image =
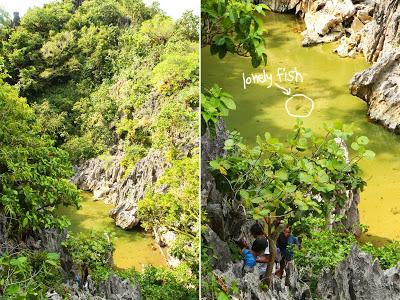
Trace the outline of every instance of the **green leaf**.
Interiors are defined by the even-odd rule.
[[[239,195],[244,199],[249,199],[250,197],[249,193],[245,190],[241,189],[243,190],[240,190]]]
[[[358,151],[360,149],[360,145],[358,143],[354,142],[351,144],[351,148],[356,151]]]
[[[230,297],[225,293],[221,291],[222,292],[219,292],[217,299],[218,300],[230,300]]]
[[[369,141],[368,137],[364,136],[361,136],[357,138],[357,143],[361,145],[366,145],[370,142]]]
[[[288,179],[288,174],[286,170],[282,169],[281,169],[276,172],[275,173],[275,177],[283,181],[289,180]]]
[[[218,161],[214,160],[213,161],[209,161],[211,162],[209,163],[212,168],[212,169],[217,170],[220,168],[220,163]]]
[[[251,201],[251,202],[255,204],[259,204],[263,202],[263,199],[260,197],[254,197],[256,198],[252,198]]]
[[[370,160],[374,159],[376,155],[373,151],[369,150],[366,150],[363,155],[364,158],[365,156],[365,158]]]
[[[236,105],[232,98],[225,97],[221,97],[221,100],[225,105],[228,109],[234,110],[236,109]]]

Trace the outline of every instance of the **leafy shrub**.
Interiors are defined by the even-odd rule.
[[[198,238],[198,190],[199,186],[198,161],[198,155],[191,158],[185,158],[181,160],[176,160],[172,162],[172,167],[166,170],[163,175],[157,182],[154,188],[147,192],[143,200],[139,201],[138,213],[144,227],[148,229],[164,227],[176,233],[177,238],[173,247],[173,254],[184,262],[186,262],[195,274],[198,267],[198,247],[199,243]],[[161,187],[167,187],[167,192],[158,191]]]
[[[383,269],[388,269],[396,266],[400,261],[400,241],[392,241],[380,247],[376,247],[369,243],[362,246],[362,250],[372,255],[372,257],[378,259]]]
[[[131,145],[124,148],[124,156],[122,160],[121,161],[121,166],[125,168],[125,174],[129,174],[130,170],[134,167],[139,160],[147,155],[148,150],[144,147],[141,145]]]
[[[36,252],[24,251],[14,255],[11,255],[5,252],[0,258],[0,297],[7,299],[43,299],[49,287],[54,287],[60,284],[62,278],[53,275],[58,273],[60,268],[59,253],[43,252]]]
[[[53,210],[61,204],[65,206],[72,205],[78,206],[79,196],[77,188],[70,181],[70,177],[74,174],[67,152],[53,146],[53,142],[45,136],[41,135],[42,129],[33,111],[26,103],[25,99],[19,98],[15,89],[4,83],[0,78],[0,114],[1,118],[0,127],[0,211],[6,215],[11,226],[15,229],[15,233],[21,234],[27,231],[53,227],[65,227],[67,224],[65,220],[54,215]]]
[[[231,95],[225,92],[216,84],[210,89],[202,94],[201,108],[202,120],[202,134],[204,134],[206,129],[208,128],[213,136],[215,133],[215,126],[219,119],[223,117],[227,117],[229,114],[229,110],[236,110],[236,105]]]
[[[106,232],[102,233],[93,231],[89,233],[70,234],[67,239],[63,243],[63,245],[66,249],[76,265],[80,268],[83,263],[87,264],[91,271],[90,275],[97,283],[107,279],[111,270],[111,259],[114,248],[110,234]]]
[[[187,286],[181,279],[177,278],[173,271],[165,269],[157,268],[150,266],[145,269],[143,273],[138,276],[138,280],[141,290],[142,295],[144,299],[153,300],[163,300],[168,299],[185,300],[198,299],[197,286]]]

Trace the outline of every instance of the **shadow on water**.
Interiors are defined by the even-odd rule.
[[[114,266],[118,269],[125,269],[133,267],[137,270],[141,270],[144,265],[166,266],[165,260],[158,247],[155,243],[151,235],[139,227],[129,231],[124,230],[116,226],[112,218],[108,214],[112,207],[106,204],[102,201],[93,201],[93,197],[91,193],[86,192],[82,192],[81,209],[78,210],[73,207],[63,207],[57,212],[61,215],[64,215],[70,219],[71,223],[69,230],[75,233],[95,231],[107,231],[113,233],[115,237],[114,243],[115,249],[113,257]]]
[[[303,30],[304,24],[290,15],[285,15],[269,13],[266,17],[266,45],[269,63],[254,70],[249,59],[230,54],[222,60],[210,55],[209,48],[202,48],[202,84],[207,87],[216,83],[233,96],[237,104],[237,111],[231,111],[226,121],[228,129],[237,129],[250,144],[254,144],[256,135],[262,135],[266,131],[279,138],[285,138],[295,123],[295,118],[289,116],[285,109],[285,101],[289,98],[274,87],[268,88],[262,85],[253,84],[244,89],[242,74],[261,73],[263,69],[277,77],[277,68],[283,68],[287,71],[295,68],[304,76],[304,82],[279,82],[284,88],[291,88],[293,94],[304,94],[313,99],[316,106],[310,117],[303,119],[305,126],[310,127],[318,133],[322,133],[322,123],[338,120],[352,125],[356,136],[365,135],[370,139],[369,147],[377,154],[375,160],[359,162],[368,185],[361,194],[360,210],[361,222],[369,226],[369,234],[384,239],[400,239],[400,228],[392,225],[400,223],[400,214],[390,213],[400,207],[400,189],[397,184],[400,173],[400,137],[369,121],[367,117],[367,107],[365,102],[349,93],[348,83],[355,73],[365,69],[369,66],[362,57],[354,58],[341,58],[331,52],[338,43],[301,47],[302,37],[299,33]]]

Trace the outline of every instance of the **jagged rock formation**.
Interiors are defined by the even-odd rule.
[[[321,299],[341,300],[342,299],[369,299],[392,300],[399,299],[400,291],[400,264],[395,268],[386,270],[382,270],[378,260],[372,260],[370,256],[362,252],[358,248],[353,247],[348,257],[336,267],[334,271],[326,270],[321,274],[318,283],[317,292]]]
[[[379,3],[375,11],[372,21],[364,27],[363,32],[364,36],[359,43],[359,47],[369,62],[376,62],[373,66],[362,72],[355,74],[350,83],[350,89],[351,93],[363,99],[368,105],[368,114],[371,119],[382,124],[389,129],[399,133],[400,126],[400,22],[400,2],[396,0],[387,0]]]
[[[70,283],[66,284],[66,288],[68,289],[69,293],[69,299],[74,300],[84,300],[88,299],[103,300],[138,300],[142,299],[139,285],[136,283],[132,284],[126,280],[124,280],[114,274],[111,274],[108,279],[97,288],[94,287],[93,283],[89,280],[89,284],[88,288],[84,289],[79,289],[75,283]],[[46,295],[48,299],[53,300],[62,300],[63,298],[56,292],[49,291]]]
[[[164,169],[168,167],[167,163],[159,150],[149,151],[149,154],[138,162],[128,175],[124,176],[125,171],[119,164],[120,155],[114,155],[110,167],[97,157],[86,162],[77,169],[75,176],[71,179],[80,189],[92,191],[96,199],[101,199],[116,206],[110,212],[110,216],[114,218],[117,225],[124,229],[130,229],[137,225],[139,221],[136,215],[138,202],[143,198],[146,188],[157,181],[157,180],[163,173]]]
[[[267,0],[263,1],[275,12],[286,13],[291,12],[299,15],[304,18],[306,29],[302,34],[304,37],[303,46],[309,46],[321,43],[336,41],[341,38],[343,39],[342,43],[336,51],[343,56],[350,56],[355,55],[356,51],[354,44],[359,42],[360,38],[358,35],[363,26],[371,21],[375,3],[374,0],[286,0]],[[349,39],[345,36],[352,36]]]
[[[333,270],[324,270],[319,277],[316,294],[318,299],[342,300],[346,299],[369,299],[394,300],[399,298],[400,288],[400,265],[394,268],[386,270],[382,270],[378,261],[373,261],[369,255],[360,251],[357,247],[353,247],[348,257],[344,260]],[[231,264],[225,271],[215,270],[215,275],[225,282],[228,288],[237,285],[240,291],[239,299],[270,300],[300,300],[312,299],[311,291],[304,278],[300,278],[299,271],[293,262],[290,263],[286,271],[287,275],[282,279],[274,277],[271,285],[269,291],[263,291],[260,286],[260,281],[257,273],[249,273],[243,274],[242,269],[242,262]]]
[[[350,83],[350,89],[351,93],[365,100],[368,105],[368,115],[373,120],[381,123],[386,127],[391,130],[398,132],[400,131],[400,48],[394,48],[383,51],[378,61],[373,66],[362,72],[355,74]]]
[[[122,153],[114,148],[111,161],[105,162],[98,158],[90,159],[76,169],[76,172],[72,180],[80,189],[93,192],[94,198],[114,205],[109,214],[115,221],[116,225],[124,229],[128,230],[138,225],[139,221],[137,214],[138,203],[144,196],[147,188],[156,182],[162,175],[165,169],[169,167],[160,150],[151,150],[146,157],[138,161],[133,169],[125,176],[125,170],[119,163],[122,157]],[[167,261],[170,266],[177,266],[180,262],[170,254],[169,248],[176,238],[174,233],[164,228],[154,228],[153,234],[157,243],[162,247],[167,247]],[[165,192],[169,189],[167,185],[157,192]]]
[[[249,299],[256,300],[292,300],[311,299],[311,293],[308,285],[299,281],[298,273],[294,264],[289,264],[287,270],[287,275],[284,279],[280,279],[274,276],[271,284],[268,290],[263,289],[258,274],[256,273],[242,273],[242,263],[238,262],[230,265],[226,271],[222,272],[218,270],[214,271],[216,276],[226,283],[227,287],[230,288],[235,285],[239,288],[240,292],[236,299],[245,300]]]
[[[220,120],[216,127],[216,131],[215,136],[211,136],[210,132],[206,132],[201,138],[202,146],[202,155],[201,166],[202,170],[201,175],[201,193],[202,209],[206,212],[210,228],[220,237],[224,240],[240,235],[242,226],[246,220],[244,207],[238,203],[230,203],[225,195],[222,194],[218,189],[214,178],[209,170],[209,162],[219,156],[223,156],[225,153],[224,148],[224,143],[228,136],[224,124],[223,120]]]

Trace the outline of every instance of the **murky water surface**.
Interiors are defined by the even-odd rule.
[[[303,23],[293,16],[270,13],[266,18],[268,63],[266,67],[252,68],[250,59],[233,55],[229,55],[221,61],[217,56],[211,56],[207,47],[202,49],[202,81],[206,88],[216,83],[233,95],[237,105],[237,110],[232,112],[227,120],[228,129],[238,129],[249,143],[254,143],[256,135],[267,131],[283,139],[295,123],[295,115],[307,115],[313,106],[309,98],[314,101],[314,108],[309,117],[303,119],[306,126],[322,133],[322,123],[337,120],[347,123],[354,123],[355,135],[367,135],[371,141],[369,147],[378,154],[373,161],[362,161],[361,166],[368,184],[361,196],[360,210],[362,223],[369,226],[369,232],[361,238],[379,244],[388,239],[400,239],[400,137],[389,132],[380,126],[369,122],[366,116],[367,106],[362,100],[349,94],[348,84],[354,73],[369,67],[362,56],[355,59],[341,58],[332,52],[336,44],[325,44],[307,48],[301,47]],[[289,99],[275,83],[282,88],[291,88],[291,97],[295,94],[300,95],[289,100],[285,109],[285,103]],[[245,89],[243,78],[251,77]],[[258,74],[262,76],[254,79],[250,74]],[[301,74],[304,81],[298,74],[295,82],[296,71]],[[268,78],[271,73],[273,77],[272,83]]]
[[[60,209],[59,213],[68,217],[71,221],[71,225],[69,229],[73,232],[89,232],[92,230],[114,232],[116,239],[114,240],[115,250],[113,257],[114,266],[119,269],[125,269],[133,267],[137,270],[140,271],[144,265],[166,266],[165,260],[158,247],[154,242],[151,235],[141,230],[126,231],[116,226],[113,219],[108,216],[108,213],[112,207],[106,204],[102,201],[93,201],[92,193],[82,192],[82,196],[81,209],[78,210],[72,207],[64,207]]]

